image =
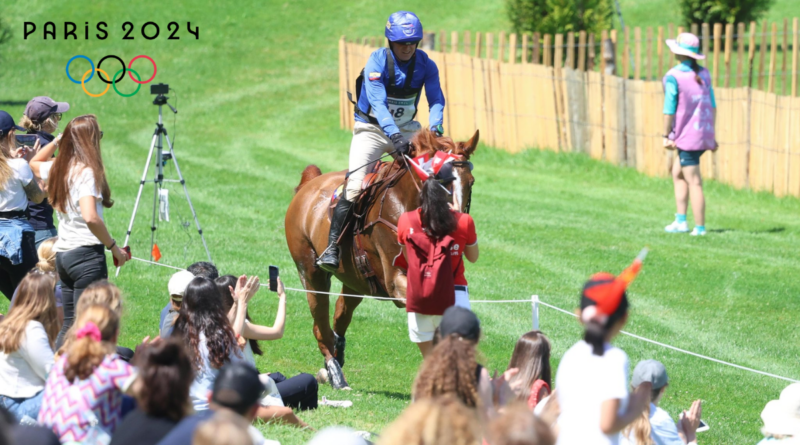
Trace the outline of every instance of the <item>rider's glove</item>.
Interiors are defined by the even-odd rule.
[[[408,154],[409,150],[409,141],[400,133],[395,133],[390,138],[392,141],[397,155],[402,156]]]
[[[434,133],[436,137],[440,137],[443,136],[444,132],[444,130],[442,124],[440,124],[431,128],[432,132]]]

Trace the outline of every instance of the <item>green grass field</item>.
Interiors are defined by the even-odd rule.
[[[383,1],[282,2],[195,3],[190,6],[147,0],[136,4],[102,1],[78,8],[76,4],[17,0],[3,10],[15,34],[0,51],[0,107],[18,118],[31,96],[46,95],[72,104],[68,117],[96,113],[106,135],[102,146],[116,205],[106,212],[107,224],[119,241],[126,230],[157,114],[147,89],[128,99],[113,93],[91,99],[64,77],[64,66],[71,56],[83,53],[96,61],[110,53],[126,61],[145,53],[158,63],[156,82],[167,82],[179,93],[170,100],[180,109],[175,127],[171,113],[164,115],[171,135],[177,135],[176,150],[215,262],[223,273],[266,275],[268,264],[278,264],[289,287],[300,287],[283,235],[283,217],[303,167],[313,162],[326,171],[345,169],[350,135],[338,128],[337,39],[342,35],[375,35],[398,4]],[[536,292],[547,302],[572,311],[584,280],[594,271],[620,272],[646,244],[652,248],[643,272],[629,290],[633,308],[628,331],[710,356],[789,377],[799,378],[800,334],[795,315],[800,308],[797,251],[800,246],[800,201],[731,189],[712,182],[706,185],[709,236],[699,239],[662,233],[674,210],[671,183],[574,155],[529,151],[514,156],[482,145],[474,158],[476,182],[473,209],[482,248],[481,260],[467,269],[473,299],[526,299]],[[354,401],[350,409],[323,408],[300,416],[317,429],[336,423],[378,433],[409,404],[410,387],[420,361],[416,347],[408,341],[404,312],[385,302],[367,301],[357,310],[348,337],[347,379],[355,390],[335,393],[327,386],[320,395]],[[634,365],[639,359],[656,358],[667,364],[672,385],[664,404],[675,415],[695,398],[704,399],[704,418],[712,428],[700,437],[704,444],[754,444],[760,436],[760,413],[767,401],[776,398],[786,383],[682,355],[628,338],[617,340]],[[131,262],[116,281],[126,294],[121,343],[130,346],[157,330],[158,312],[166,301],[166,284],[171,270]],[[303,294],[289,294],[286,336],[280,341],[265,343],[260,369],[286,373],[315,372],[323,364],[311,331],[312,321]],[[502,3],[467,0],[455,3],[411,1],[401,6],[418,12],[429,29],[497,31],[508,28]],[[516,338],[530,328],[530,304],[475,304],[485,332],[480,349],[488,369],[504,369]],[[161,223],[158,238],[165,263],[183,266],[205,257],[197,235],[181,228],[181,221],[191,220],[179,189],[171,188],[172,223]],[[85,22],[107,21],[108,40],[62,40],[42,40],[41,28],[47,20]],[[542,328],[554,342],[553,366],[582,333],[574,318],[542,308]],[[153,187],[146,189],[131,244],[135,255],[147,258]],[[264,292],[252,304],[251,314],[258,323],[271,324],[277,304],[274,295]],[[312,434],[284,427],[262,426],[266,436],[289,445],[306,443]],[[146,20],[160,24],[161,37],[145,41],[137,31]],[[121,24],[128,19],[136,25],[135,41],[122,40]],[[35,36],[22,41],[22,21],[34,21],[40,29]],[[167,41],[166,23],[181,22],[180,41]],[[648,3],[629,0],[622,5],[648,18]],[[186,20],[201,28],[199,41],[184,30]],[[144,79],[153,73],[145,61],[134,65]],[[89,68],[78,60],[70,70],[74,78]],[[133,83],[124,81],[119,90],[131,93]],[[100,85],[90,82],[89,91],[99,93]],[[115,61],[107,61],[109,69],[119,69]]]

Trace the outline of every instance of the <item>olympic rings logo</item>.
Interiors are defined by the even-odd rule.
[[[130,97],[138,93],[142,84],[146,84],[150,82],[155,78],[157,71],[157,66],[153,59],[145,55],[140,55],[135,57],[128,63],[127,67],[119,57],[115,55],[108,55],[100,59],[96,67],[91,59],[83,55],[77,55],[70,58],[66,65],[66,74],[69,80],[82,86],[83,91],[88,95],[92,97],[100,97],[106,94],[112,85],[117,94],[123,97]],[[154,69],[153,74],[148,80],[142,81],[138,73],[131,68],[133,62],[141,58],[149,60],[152,64]],[[69,72],[70,64],[76,59],[84,59],[90,63],[91,69],[85,72],[79,81],[72,78]],[[99,79],[107,85],[104,91],[98,94],[92,94],[86,88],[85,84],[89,82],[95,74],[97,71]],[[126,71],[134,83],[138,84],[136,90],[132,93],[126,94],[119,91],[116,84],[124,79]],[[100,68],[102,63],[109,58],[115,59],[122,65],[122,69],[116,72],[113,76],[109,76],[108,73]],[[135,74],[137,79],[134,79],[131,73]],[[104,75],[105,79],[100,75]]]

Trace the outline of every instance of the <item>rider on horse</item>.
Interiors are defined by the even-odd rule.
[[[361,191],[361,184],[366,174],[385,153],[392,153],[396,156],[403,156],[409,152],[409,138],[422,127],[414,118],[423,85],[430,108],[430,130],[441,136],[445,100],[440,86],[438,68],[425,52],[417,49],[423,34],[422,24],[413,12],[400,11],[391,15],[386,25],[385,35],[391,48],[380,48],[372,53],[357,83],[357,101],[355,109],[355,122],[349,157],[349,171],[345,193],[338,202],[333,212],[329,236],[329,245],[316,264],[324,270],[333,273],[339,268],[339,250],[337,243],[349,214]]]

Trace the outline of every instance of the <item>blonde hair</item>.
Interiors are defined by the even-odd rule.
[[[504,412],[498,417],[492,420],[489,426],[489,435],[492,445],[552,445],[556,442],[552,430],[531,411],[525,403],[516,402],[505,408]]]
[[[58,321],[54,294],[55,280],[51,275],[45,274],[32,273],[25,276],[19,286],[16,301],[10,312],[0,324],[0,351],[10,354],[18,350],[25,332],[28,322],[37,321],[43,325],[52,349],[60,328]]]
[[[5,189],[7,184],[13,177],[13,171],[11,167],[8,163],[8,160],[12,158],[12,152],[15,148],[16,144],[15,133],[12,129],[6,134],[0,134],[0,188]]]
[[[622,434],[631,441],[635,441],[636,445],[655,445],[655,443],[651,437],[651,428],[649,416],[650,412],[650,406],[648,403],[645,409],[640,416],[637,417],[633,422],[623,429]]]
[[[79,316],[75,326],[79,329],[86,327],[89,323],[93,323],[100,331],[101,340],[97,341],[89,336],[73,339],[72,343],[66,351],[67,357],[64,373],[67,380],[71,383],[77,378],[81,380],[88,378],[107,355],[113,352],[116,346],[116,339],[119,329],[119,315],[106,305],[92,305],[85,309]]]
[[[47,273],[52,273],[56,271],[56,253],[53,249],[53,247],[58,238],[56,237],[52,237],[43,241],[38,248],[37,252],[39,260],[35,266],[39,271]]]
[[[58,113],[54,113],[49,116],[41,123],[36,123],[26,115],[23,115],[20,120],[19,125],[29,131],[43,131],[47,133],[52,133],[56,131],[60,122],[54,116]]]
[[[421,366],[413,386],[412,400],[442,396],[450,394],[457,396],[466,406],[475,407],[479,405],[476,355],[474,343],[463,340],[456,334],[451,334],[440,341],[424,361]]]
[[[112,283],[106,280],[99,280],[89,285],[81,295],[75,309],[75,316],[77,320],[88,307],[95,305],[105,305],[116,314],[117,318],[121,318],[122,306],[121,293],[118,287]],[[64,342],[57,354],[64,354],[75,340],[75,334],[78,328],[77,324],[73,324],[67,332],[64,338]]]
[[[194,434],[192,442],[193,445],[252,445],[253,443],[248,431],[249,424],[240,416],[228,410],[220,410],[209,420],[200,424]]]
[[[466,406],[453,396],[447,396],[434,399],[422,399],[414,402],[391,424],[386,428],[378,441],[378,445],[438,445],[442,444],[453,445],[481,445],[482,432],[480,430],[480,423],[476,410]]]

